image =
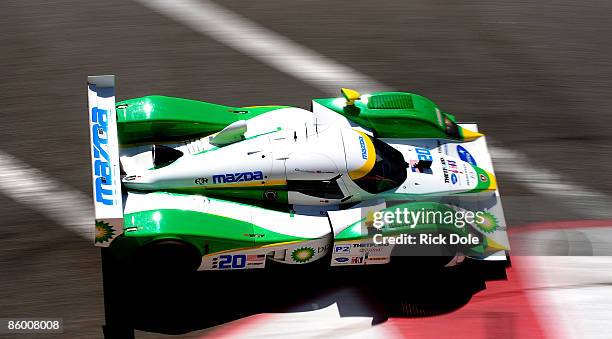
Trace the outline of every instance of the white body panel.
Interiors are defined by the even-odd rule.
[[[371,172],[380,156],[371,132],[351,122],[344,117],[314,102],[312,112],[297,108],[276,109],[248,120],[234,123],[219,133],[178,143],[164,145],[184,153],[177,160],[163,167],[154,168],[150,144],[121,149],[121,162],[126,173],[124,184],[135,191],[125,195],[125,208],[123,212],[120,197],[112,209],[105,206],[96,207],[97,216],[121,218],[125,214],[149,210],[166,209],[189,210],[247,222],[270,231],[296,237],[304,240],[212,254],[204,256],[200,270],[217,269],[222,256],[244,255],[249,264],[246,268],[265,267],[260,255],[285,263],[302,263],[320,258],[332,251],[332,265],[387,264],[393,246],[379,246],[368,243],[368,240],[336,241],[334,237],[368,213],[387,207],[384,199],[407,194],[413,197],[466,192],[476,188],[475,171],[470,164],[476,161],[481,168],[493,174],[493,169],[484,137],[471,142],[454,143],[432,139],[387,139],[382,141],[400,153],[408,165],[421,159],[419,148],[427,149],[432,159],[429,174],[406,167],[406,179],[395,188],[385,192],[385,198],[365,190],[358,180]],[[287,200],[296,213],[288,213],[204,196],[209,188],[266,187],[275,186],[287,187]],[[490,191],[480,197],[466,202],[468,208],[483,209],[495,215],[501,226],[495,234],[487,234],[500,244],[508,245],[502,208],[497,191]],[[114,96],[101,97],[95,94],[95,86],[90,86],[90,110],[101,105],[112,111],[111,130],[107,138],[109,155],[118,158],[114,107]],[[328,197],[291,188],[293,183],[331,181],[337,184],[338,196]],[[184,195],[145,191],[167,190],[198,189],[203,195]],[[113,192],[120,192],[118,161],[114,160],[116,170],[111,169]],[[305,249],[315,254],[305,259],[301,255]],[[457,206],[465,201],[457,195]],[[466,126],[475,131],[476,126]]]
[[[108,246],[112,239],[123,232],[123,212],[119,160],[119,153],[115,107],[115,99],[114,76],[110,75],[88,77],[88,109],[92,163],[93,193],[96,224],[96,236],[95,243],[99,246]],[[112,227],[113,233],[108,229],[103,230],[99,227]],[[99,232],[106,232],[107,236],[98,236]]]

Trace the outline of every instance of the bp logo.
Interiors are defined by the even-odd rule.
[[[478,223],[478,222],[475,223],[477,227],[481,230],[486,233],[493,233],[499,226],[499,224],[497,218],[492,214],[491,213],[482,211],[482,222]]]
[[[113,238],[114,234],[114,230],[113,229],[109,224],[105,222],[100,220],[96,220],[95,227],[95,242],[98,243],[102,243],[108,241]]]
[[[314,256],[315,252],[314,248],[308,247],[302,247],[304,248],[299,248],[294,250],[291,254],[292,259],[296,262],[300,263],[304,263],[309,261]]]

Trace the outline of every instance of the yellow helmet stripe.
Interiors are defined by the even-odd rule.
[[[366,146],[367,154],[366,153],[367,158],[364,163],[359,169],[349,172],[349,177],[354,180],[363,177],[373,169],[375,163],[376,155],[374,146],[369,136],[362,132],[356,131],[358,133],[363,137]]]

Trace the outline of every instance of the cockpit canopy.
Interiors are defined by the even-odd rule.
[[[367,136],[367,142],[373,143],[375,154],[375,159],[374,164],[370,171],[363,176],[353,180],[358,186],[367,192],[374,194],[391,190],[400,186],[407,179],[407,165],[402,154],[400,152],[384,142],[378,139]]]

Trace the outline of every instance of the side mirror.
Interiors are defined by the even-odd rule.
[[[355,101],[360,99],[360,93],[354,90],[346,88],[341,88],[341,92],[344,97],[346,100],[346,104],[349,106],[354,106],[355,102]]]

